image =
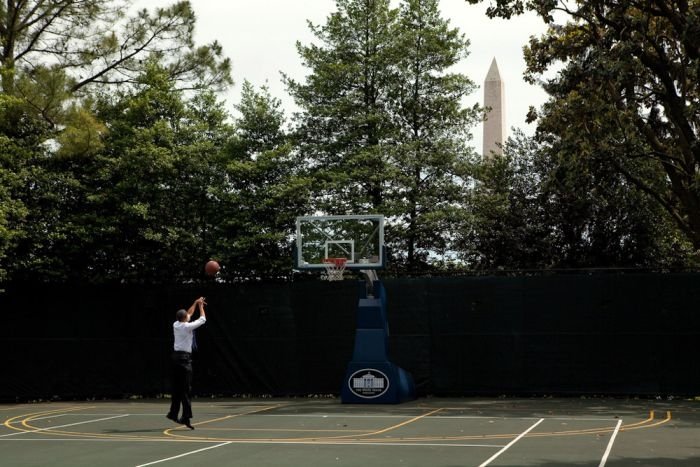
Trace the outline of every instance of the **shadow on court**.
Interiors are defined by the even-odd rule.
[[[170,401],[162,400],[40,403],[0,405],[0,454],[2,466],[174,466],[197,465],[238,466],[400,466],[405,467],[502,466],[700,466],[700,402],[693,400],[565,399],[421,399],[400,405],[342,405],[338,399],[266,399],[196,399],[194,405],[193,432],[164,419]]]

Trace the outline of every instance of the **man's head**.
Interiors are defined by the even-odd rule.
[[[186,310],[182,309],[181,309],[176,312],[176,320],[180,322],[185,322],[189,321],[189,315],[188,315]]]

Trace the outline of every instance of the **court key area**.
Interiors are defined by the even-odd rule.
[[[193,431],[166,420],[168,400],[39,403],[0,405],[0,466],[176,466],[199,465],[236,466],[542,466],[700,466],[700,402],[694,400],[540,399],[422,399],[398,405],[342,405],[338,399],[198,399],[194,405]]]

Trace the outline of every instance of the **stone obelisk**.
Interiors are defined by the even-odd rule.
[[[505,90],[504,83],[501,78],[495,57],[491,64],[484,82],[484,105],[487,109],[486,119],[483,126],[483,157],[488,158],[493,156],[502,154],[501,145],[505,142],[506,134],[505,111]]]

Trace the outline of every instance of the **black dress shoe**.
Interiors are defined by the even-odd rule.
[[[176,416],[170,415],[172,414],[168,414],[167,413],[166,418],[176,423],[179,423],[179,421]]]
[[[195,428],[190,424],[190,420],[189,419],[181,418],[176,422],[182,424],[189,428],[189,429],[194,430]]]

